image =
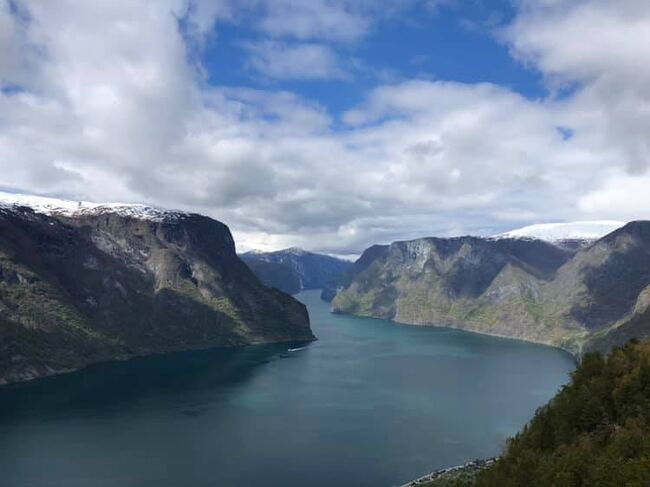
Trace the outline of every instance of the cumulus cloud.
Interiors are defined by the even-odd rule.
[[[648,219],[648,208],[650,208],[650,176],[646,175],[640,176],[634,176],[627,174],[615,172],[602,183],[601,187],[582,196],[578,203],[581,210],[587,215],[595,217],[606,213],[610,217],[628,221],[644,219]]]
[[[292,93],[208,85],[194,50],[218,19],[238,20],[242,7],[263,10],[255,25],[271,38],[249,46],[252,66],[268,77],[319,78],[344,76],[336,51],[324,40],[347,44],[365,36],[380,8],[404,8],[372,0],[357,2],[214,2],[189,0],[54,2],[0,0],[0,186],[7,189],[94,200],[142,201],[207,213],[231,225],[241,248],[275,248],[297,244],[313,250],[346,254],[359,252],[369,244],[419,236],[495,232],[535,221],[593,218],[644,217],[636,206],[644,205],[650,126],[647,57],[648,8],[643,1],[528,0],[504,35],[515,57],[546,74],[550,88],[571,85],[570,93],[536,101],[496,85],[414,80],[377,86],[338,120],[319,104]],[[304,21],[281,23],[294,13]]]
[[[423,5],[432,13],[447,5],[453,4],[456,0],[257,0],[262,14],[257,24],[259,29],[270,36],[283,38],[287,37],[300,40],[325,40],[341,43],[349,43],[361,40],[370,33],[377,23],[395,16],[417,5]]]
[[[259,23],[260,28],[267,33],[275,37],[289,36],[299,39],[323,39],[347,42],[357,40],[365,36],[370,26],[370,18],[365,14],[364,2],[340,1],[316,0],[312,1],[292,0],[273,0],[265,3],[263,7],[265,14]]]
[[[573,108],[577,114],[590,113],[594,124],[598,123],[602,133],[608,137],[608,144],[624,148],[626,152],[626,166],[629,171],[645,172],[650,164],[650,66],[646,61],[650,56],[650,2],[643,0],[623,0],[615,2],[604,0],[537,0],[525,2],[521,13],[506,33],[514,55],[543,72],[552,86],[563,87],[574,85],[577,92],[573,97]]]
[[[526,0],[516,20],[505,32],[514,56],[544,73],[551,89],[569,88],[569,95],[564,105],[564,118],[576,135],[585,145],[583,156],[585,171],[590,171],[592,184],[597,188],[587,188],[577,198],[577,207],[588,216],[628,219],[648,219],[646,190],[650,165],[650,67],[645,60],[650,59],[650,3],[644,0],[623,0],[616,2],[601,0]],[[598,164],[593,162],[596,153],[603,160]]]

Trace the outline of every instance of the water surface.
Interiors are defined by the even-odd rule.
[[[440,328],[400,326],[387,321],[328,314],[326,305],[313,290],[297,296],[309,306],[313,330],[320,340],[303,348],[297,344],[174,354],[96,366],[71,374],[0,388],[0,485],[8,487],[194,487],[215,486],[260,487],[390,487],[437,468],[498,454],[506,438],[514,433],[566,382],[575,362],[568,354],[554,348]]]

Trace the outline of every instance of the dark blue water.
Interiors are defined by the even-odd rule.
[[[309,306],[313,329],[321,340],[291,353],[286,345],[178,354],[96,366],[76,373],[0,388],[0,485],[7,487],[97,487],[292,486],[327,487],[389,487],[437,468],[499,453],[506,438],[517,431],[566,381],[575,364],[569,355],[551,348],[446,329],[399,326],[387,321],[330,315],[316,292],[305,292],[298,296]]]

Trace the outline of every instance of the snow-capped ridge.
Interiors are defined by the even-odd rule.
[[[278,252],[281,252],[286,253],[297,256],[302,256],[311,253],[301,248],[297,247],[289,247]]]
[[[610,220],[599,220],[597,221],[584,221],[553,223],[536,224],[524,227],[493,236],[493,238],[498,239],[512,238],[517,239],[537,239],[552,242],[557,242],[573,240],[593,241],[598,239],[625,225],[625,222]]]
[[[0,192],[0,207],[9,208],[27,207],[38,213],[53,216],[71,217],[111,213],[133,218],[159,221],[173,219],[187,214],[186,212],[165,209],[143,204],[121,203],[96,203],[84,201],[74,201],[40,196]]]

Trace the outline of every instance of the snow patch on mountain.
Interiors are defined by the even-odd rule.
[[[26,206],[35,212],[51,216],[74,217],[88,215],[108,214],[109,213],[132,218],[159,221],[172,219],[188,214],[180,211],[169,210],[141,204],[117,203],[96,203],[84,201],[74,201],[31,195],[0,192],[0,208],[7,208],[14,209]]]
[[[494,236],[493,238],[537,239],[552,242],[556,242],[574,240],[581,240],[592,241],[600,238],[625,225],[625,222],[610,220],[601,220],[597,221],[582,221],[558,223],[554,223],[536,224],[517,229]]]

